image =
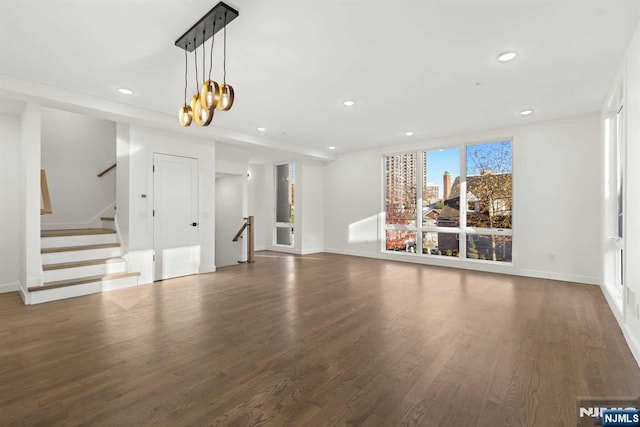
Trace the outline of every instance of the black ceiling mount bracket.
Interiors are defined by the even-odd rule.
[[[213,31],[215,21],[215,31],[216,33],[225,27],[225,22],[228,24],[239,16],[239,12],[223,2],[220,2],[215,6],[185,33],[175,41],[175,46],[179,47],[190,52],[194,51],[198,47],[215,34]],[[226,13],[226,22],[225,20]]]

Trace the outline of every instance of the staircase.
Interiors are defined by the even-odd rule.
[[[41,254],[44,279],[42,285],[28,288],[31,304],[34,304],[106,291],[137,285],[139,273],[127,272],[127,263],[122,257],[120,245],[117,241],[116,231],[108,228],[53,230],[41,230]],[[102,218],[104,224],[113,223],[113,218]]]

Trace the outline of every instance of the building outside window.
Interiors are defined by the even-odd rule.
[[[384,157],[385,189],[385,247],[386,251],[419,253],[430,256],[445,256],[487,261],[512,262],[512,140],[504,140],[486,143],[436,150],[389,155]],[[420,222],[416,206],[420,206]],[[422,182],[417,182],[419,176]]]

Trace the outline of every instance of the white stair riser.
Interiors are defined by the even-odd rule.
[[[69,262],[76,262],[80,261],[101,259],[108,258],[117,258],[121,256],[121,247],[115,247],[113,248],[108,248],[73,251],[46,253],[41,254],[42,262],[43,265]]]
[[[110,262],[96,265],[50,270],[44,271],[44,283],[55,281],[94,276],[126,272],[126,265],[124,261],[119,262]]]
[[[45,237],[41,238],[41,248],[52,248],[63,247],[78,246],[113,243],[117,243],[116,234],[99,234],[91,235],[71,236]]]
[[[101,282],[94,282],[85,284],[58,288],[34,292],[30,292],[30,303],[35,304],[64,299],[101,292]]]
[[[138,286],[138,280],[139,276],[133,276],[129,277],[111,280],[106,280],[102,282],[102,292],[109,291],[125,288],[128,287]]]
[[[30,304],[36,304],[58,300],[107,291],[136,286],[138,285],[138,276],[136,276],[122,278],[95,282],[79,285],[57,288],[35,292],[30,292]]]

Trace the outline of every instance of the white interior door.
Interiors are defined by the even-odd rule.
[[[218,174],[216,178],[215,233],[215,260],[216,268],[233,265],[237,265],[238,261],[244,259],[242,255],[244,239],[240,239],[234,243],[232,239],[244,222],[243,217],[243,184],[244,178],[239,175],[226,175]]]
[[[200,250],[198,234],[198,159],[154,153],[154,197],[153,201],[155,266],[155,279],[158,280],[198,273],[200,264]]]

